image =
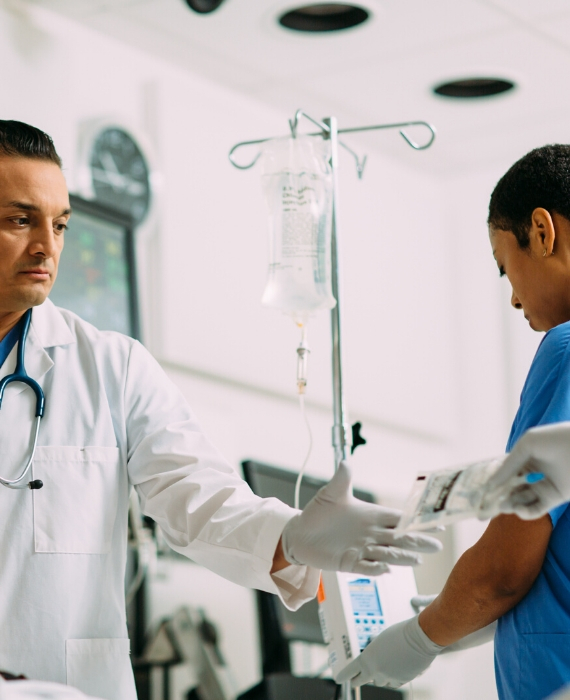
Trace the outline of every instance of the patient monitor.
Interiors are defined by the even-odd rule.
[[[336,572],[323,572],[318,594],[319,616],[324,639],[328,646],[330,667],[335,678],[375,637],[388,627],[413,616],[417,612],[412,608],[411,599],[418,593],[412,567],[395,567],[388,573],[374,577]]]

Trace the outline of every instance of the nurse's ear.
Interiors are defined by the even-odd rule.
[[[554,253],[556,234],[554,222],[550,213],[545,208],[537,208],[532,212],[531,219],[531,225],[529,233],[530,245],[531,251],[538,257],[548,257]]]

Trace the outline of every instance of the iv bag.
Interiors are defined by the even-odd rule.
[[[457,469],[446,469],[418,475],[411,493],[403,509],[402,517],[396,530],[403,532],[430,529],[437,526],[450,524],[468,518],[479,517],[487,491],[486,487],[488,480],[501,464],[503,457],[471,464]],[[495,513],[489,512],[488,518],[498,514],[498,507]]]
[[[336,304],[331,285],[331,237],[333,184],[330,163],[330,142],[320,137],[300,136],[296,138],[275,139],[265,143],[262,150],[263,188],[269,211],[269,258],[268,277],[262,300],[263,305],[279,309],[291,315],[298,322],[303,323],[312,312],[323,309],[332,309]]]

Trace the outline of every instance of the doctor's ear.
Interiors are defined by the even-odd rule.
[[[532,212],[531,219],[531,225],[529,233],[530,243],[531,248],[536,255],[542,257],[547,257],[553,254],[555,242],[556,234],[554,223],[551,215],[545,208],[537,208]]]

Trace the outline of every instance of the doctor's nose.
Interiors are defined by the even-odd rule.
[[[515,309],[522,310],[522,305],[516,294],[513,289],[511,297],[511,304]]]
[[[57,246],[52,221],[45,221],[35,228],[28,250],[31,255],[47,259],[53,257],[57,251]]]

